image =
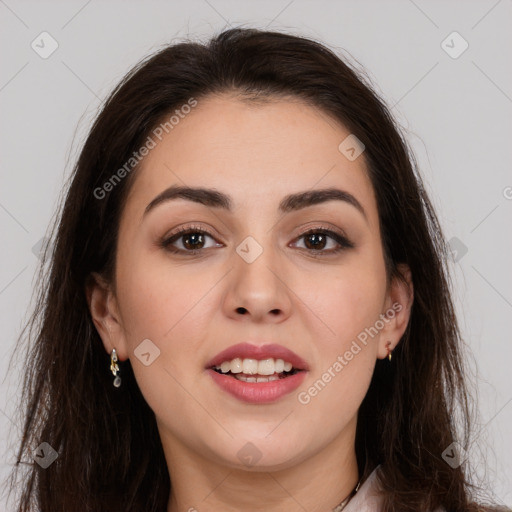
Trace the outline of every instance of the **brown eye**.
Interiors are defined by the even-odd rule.
[[[304,237],[305,239],[305,244],[308,249],[319,250],[324,249],[326,245],[327,241],[329,237],[322,233],[313,233]]]
[[[214,240],[213,236],[208,232],[203,229],[190,227],[188,228],[182,228],[175,233],[160,242],[160,246],[174,253],[191,254],[196,254],[210,247],[205,247],[206,239],[210,238]],[[177,242],[179,247],[176,247]],[[219,246],[223,244],[216,244]]]
[[[195,233],[191,232],[180,237],[184,240],[183,244],[186,249],[192,249],[190,250],[198,249],[202,248],[205,242],[203,233]],[[201,247],[198,246],[201,245]]]
[[[309,230],[301,235],[298,240],[304,239],[304,244],[306,249],[313,253],[317,253],[321,255],[335,254],[346,249],[353,248],[354,244],[348,240],[345,236],[331,230],[314,228]],[[325,250],[329,243],[334,244],[334,248]]]

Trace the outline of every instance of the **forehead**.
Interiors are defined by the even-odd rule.
[[[228,95],[200,99],[190,113],[174,118],[174,123],[158,131],[160,139],[151,133],[155,144],[138,169],[128,200],[131,208],[142,212],[153,197],[169,186],[174,185],[214,188],[233,196],[234,209],[247,208],[261,209],[267,204],[275,208],[283,197],[293,192],[330,187],[341,188],[356,196],[370,214],[375,205],[372,186],[367,174],[363,155],[351,162],[339,149],[340,143],[351,134],[343,125],[321,111],[298,100],[273,100],[263,104],[253,104]]]

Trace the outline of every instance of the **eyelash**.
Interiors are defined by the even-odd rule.
[[[328,250],[322,250],[306,249],[313,257],[324,257],[337,254],[342,251],[348,249],[353,248],[354,244],[345,236],[330,229],[323,227],[314,227],[303,232],[296,238],[298,240],[311,234],[319,234],[326,235],[339,244],[339,248]],[[201,234],[210,236],[211,238],[215,238],[213,234],[203,228],[196,226],[186,226],[179,229],[168,237],[163,238],[159,243],[160,247],[176,254],[197,255],[206,249],[183,250],[174,248],[171,244],[188,234]]]

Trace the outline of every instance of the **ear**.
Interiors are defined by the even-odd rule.
[[[385,302],[385,307],[381,317],[384,321],[384,326],[380,333],[378,351],[378,358],[383,359],[388,356],[388,345],[391,352],[396,347],[404,333],[409,322],[414,297],[414,293],[411,272],[407,264],[398,264],[398,269],[399,275],[393,277],[388,290]]]
[[[87,301],[93,322],[103,342],[104,347],[109,355],[115,347],[119,359],[122,361],[126,360],[128,354],[126,341],[123,327],[116,298],[111,285],[99,274],[94,272],[90,274],[86,284],[86,293]]]

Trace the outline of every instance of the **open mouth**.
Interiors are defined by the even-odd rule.
[[[219,354],[205,365],[208,374],[219,388],[239,401],[251,404],[272,404],[292,393],[303,383],[309,370],[307,363],[294,353],[282,347],[275,345],[269,345],[264,349],[252,347],[246,344],[241,344],[228,349]]]

